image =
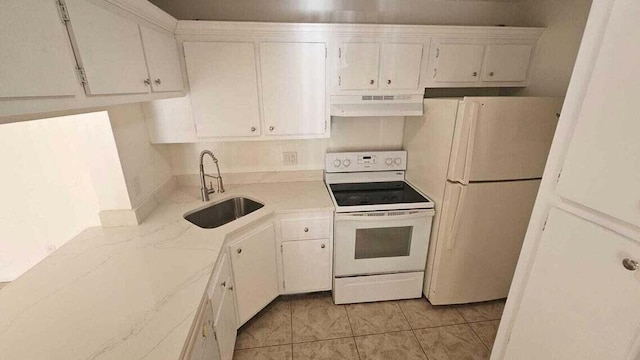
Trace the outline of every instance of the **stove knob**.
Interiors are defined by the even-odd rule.
[[[342,162],[345,167],[349,167],[350,163],[350,160],[348,159],[344,159],[346,160],[342,160],[344,161]]]
[[[395,159],[394,161],[396,165],[400,165],[402,161],[401,158],[395,158]]]
[[[391,166],[393,163],[393,159],[389,158],[388,157],[385,161],[386,165]]]
[[[336,168],[340,167],[341,163],[342,162],[338,159],[335,159],[333,163]]]

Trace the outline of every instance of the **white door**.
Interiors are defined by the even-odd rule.
[[[5,0],[0,3],[0,98],[63,96],[73,96],[78,88],[78,82],[75,72],[75,60],[72,53],[66,29],[62,22],[55,2],[38,0]]]
[[[563,98],[517,97],[487,97],[485,98],[465,98],[463,112],[457,119],[448,177],[450,180],[459,182],[526,179],[541,178],[557,123],[562,104]]]
[[[640,3],[625,0],[621,0],[612,13],[592,75],[567,156],[563,166],[557,192],[561,196],[634,225],[640,226],[640,155],[640,118],[637,105],[640,92],[640,82],[635,74],[640,60],[640,42],[627,40],[640,38],[640,27],[637,22],[640,17]]]
[[[329,239],[318,239],[316,240],[290,241],[284,242],[281,245],[284,277],[284,288],[286,292],[298,293],[311,291],[330,290],[332,286],[332,253]]]
[[[435,49],[436,53],[434,67],[431,73],[426,76],[432,76],[435,82],[478,82],[482,64],[485,46],[478,44],[455,44],[439,43]]]
[[[525,81],[527,76],[533,45],[487,45],[484,63],[484,68],[482,76],[482,81],[507,82],[520,82]]]
[[[84,0],[66,0],[67,6],[71,20],[72,37],[75,42],[75,49],[85,72],[88,82],[85,88],[88,94],[95,95],[149,93],[149,87],[145,81],[149,79],[140,35],[137,24],[108,10],[100,5]]]
[[[628,271],[621,262],[627,258],[640,259],[640,245],[618,234],[571,214],[555,208],[550,212],[537,254],[509,341],[508,348],[504,358],[524,360],[533,359],[557,360],[574,359],[637,359],[630,351],[640,330],[640,271]]]
[[[475,183],[464,185],[448,182],[446,186],[436,248],[434,268],[428,297],[432,304],[446,304],[476,302],[502,298],[507,296],[529,221],[540,182],[539,180]]]
[[[270,224],[261,227],[251,234],[233,242],[229,247],[235,287],[236,291],[238,319],[239,325],[243,324],[277,297],[279,292],[276,259],[276,251],[274,225]]]
[[[189,360],[221,360],[218,345],[214,333],[213,320],[214,322],[214,314],[209,301],[208,300],[199,313],[193,335],[195,337],[191,343],[190,354],[188,357]]]
[[[382,56],[382,68],[380,80],[381,84],[381,89],[417,89],[419,84],[423,51],[423,44],[409,44],[387,43],[383,45]]]
[[[182,73],[176,40],[172,34],[167,34],[159,32],[140,25],[140,28],[146,60],[151,81],[151,87],[154,92],[179,91],[183,91],[183,84]]]
[[[376,43],[343,43],[339,50],[339,86],[341,90],[374,90],[378,88],[379,68],[380,44]]]
[[[326,102],[325,43],[260,43],[260,55],[263,109],[264,116],[265,134],[270,135],[320,135],[325,133],[326,111]]]
[[[194,120],[198,137],[236,137],[259,136],[260,132],[260,122],[255,48],[253,43],[215,42],[183,42],[191,99]]]
[[[221,360],[232,360],[234,348],[237,332],[236,310],[235,301],[233,295],[233,289],[230,278],[228,278],[228,285],[225,289],[222,296],[220,305],[215,318],[214,326]]]

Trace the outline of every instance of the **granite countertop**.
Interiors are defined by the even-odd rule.
[[[266,219],[277,212],[334,211],[333,205],[323,181],[291,182],[230,185],[225,193],[212,195],[211,203],[235,196],[244,196],[261,201],[265,206],[251,214],[216,229],[201,229],[183,219],[184,213],[203,206],[199,188],[178,188],[163,201],[141,225],[112,228],[92,227],[87,229],[0,291],[0,359],[178,359],[186,340],[215,263],[228,236],[248,225]]]

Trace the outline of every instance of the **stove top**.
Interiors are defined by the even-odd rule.
[[[336,203],[339,207],[378,205],[405,204],[416,204],[420,203],[425,204],[430,203],[426,207],[433,207],[433,203],[404,181],[391,181],[389,182],[348,183],[331,184],[329,185],[335,199]]]

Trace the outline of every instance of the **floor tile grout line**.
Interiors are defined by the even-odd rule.
[[[469,324],[485,322],[500,321],[501,321],[501,318],[497,318],[499,319],[480,320],[476,321],[467,321],[465,320],[466,323]]]
[[[402,313],[405,320],[409,326],[411,332],[427,360],[429,360],[429,357],[424,349],[416,335],[414,330],[405,313],[403,308],[400,303],[399,301],[397,304],[400,309],[401,313]],[[426,297],[425,300],[426,302]]]
[[[353,326],[352,326],[351,322],[347,308],[347,305],[341,305],[343,308],[347,317],[347,322],[348,320],[349,325],[353,338],[354,343],[356,348],[357,356],[358,354],[358,359],[362,360],[362,357],[360,356],[358,346],[356,341],[355,340],[355,334],[353,330]]]
[[[472,332],[480,342],[489,352],[490,355],[491,351],[488,347],[476,332],[470,324],[467,324],[467,325],[471,330]]]
[[[411,330],[412,334],[413,332],[414,337],[418,343],[418,344],[425,355],[425,357],[428,359],[426,360],[430,360],[429,356],[427,355],[426,351],[417,337],[417,333],[416,335],[415,330]]]

